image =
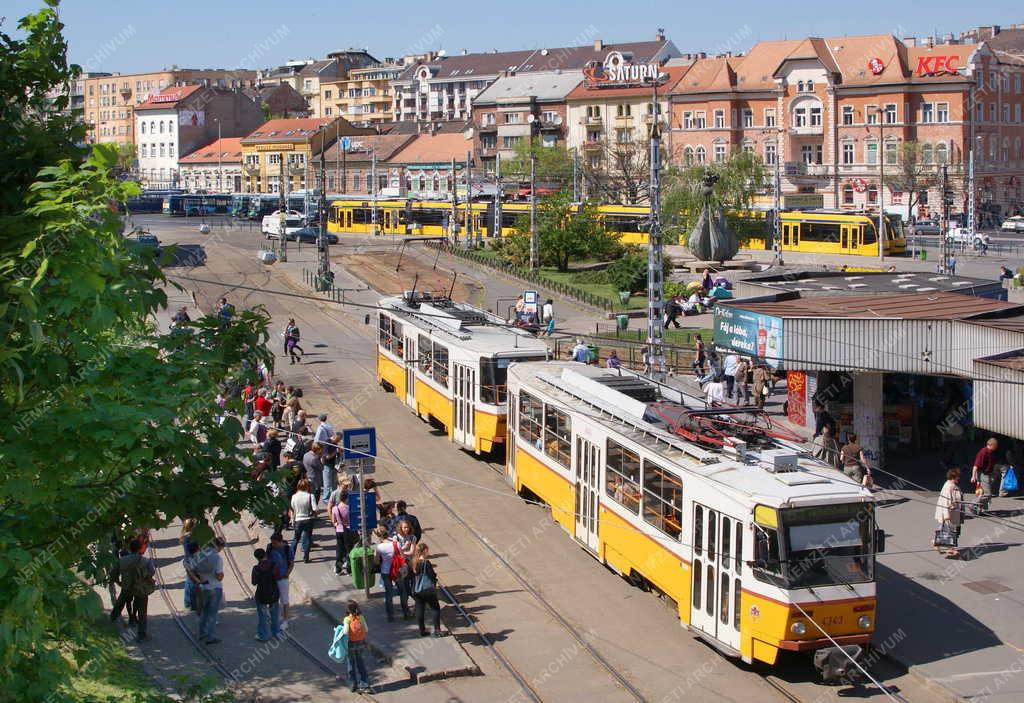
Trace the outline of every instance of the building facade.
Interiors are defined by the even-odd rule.
[[[367,52],[359,49],[347,49],[328,54],[325,59],[300,59],[289,61],[285,65],[259,72],[258,77],[258,84],[260,88],[277,85],[289,85],[299,93],[307,102],[310,114],[315,118],[327,116],[321,103],[321,86],[326,83],[346,78],[351,70],[378,65],[379,61]]]
[[[243,192],[241,137],[230,137],[217,140],[201,147],[179,159],[178,165],[179,185],[189,192],[226,193],[238,193]]]
[[[356,196],[372,194],[373,175],[377,176],[377,192],[381,195],[397,194],[401,173],[397,166],[390,166],[388,162],[399,151],[415,139],[416,134],[388,134],[382,135],[370,134],[350,138],[347,150],[337,139],[325,152],[325,173],[328,192]]]
[[[325,148],[341,137],[373,133],[370,129],[355,127],[342,118],[328,118],[278,119],[266,122],[241,140],[244,190],[251,193],[276,193],[281,191],[282,182],[286,183],[288,192],[313,188],[316,177],[313,164]]]
[[[139,179],[148,188],[169,188],[180,186],[179,158],[220,137],[241,137],[263,122],[262,110],[253,100],[240,91],[195,85],[168,88],[135,107],[134,131],[138,141],[136,149]]]
[[[473,105],[474,151],[484,172],[494,173],[496,157],[510,158],[519,144],[534,137],[540,145],[549,147],[565,146],[567,131],[566,98],[583,79],[583,72],[578,70],[531,72],[520,74],[508,73],[500,77],[477,97]]]
[[[250,70],[202,69],[174,69],[165,71],[130,74],[95,74],[83,79],[83,118],[88,128],[88,140],[93,143],[136,144],[135,121],[134,111],[137,106],[169,87],[180,87],[194,85],[227,89],[251,89],[255,86],[256,72]]]
[[[418,135],[390,158],[387,164],[389,176],[388,186],[393,189],[397,188],[396,196],[428,200],[450,200],[453,190],[464,193],[465,183],[463,174],[474,142],[463,133],[436,133],[428,132]],[[455,179],[462,179],[462,191],[459,191],[460,184]]]
[[[609,45],[597,39],[592,45],[519,51],[464,54],[452,56],[439,55],[431,60],[418,62],[406,68],[392,83],[394,91],[394,119],[424,122],[470,119],[474,99],[494,81],[506,73],[517,74],[542,71],[581,70],[590,64],[603,62],[610,51],[617,51],[639,62],[661,63],[680,54],[674,44],[659,33],[654,41]]]
[[[403,70],[403,64],[386,63],[378,66],[350,70],[347,78],[321,83],[318,106],[323,113],[316,116],[324,117],[341,116],[351,122],[366,125],[393,121],[393,107],[391,83]]]
[[[962,216],[968,209],[966,176],[973,142],[978,188],[991,187],[990,200],[979,194],[978,216],[1020,208],[1019,172],[1024,160],[1018,143],[1024,127],[1018,116],[1024,93],[1019,92],[1021,67],[1009,57],[1001,57],[979,44],[909,44],[888,35],[759,42],[745,56],[722,56],[697,60],[672,92],[673,159],[681,164],[721,161],[737,149],[754,153],[780,172],[783,204],[853,209],[877,209],[881,202],[887,211],[907,216],[935,215],[941,207],[941,167],[946,165],[956,197],[951,213]]]

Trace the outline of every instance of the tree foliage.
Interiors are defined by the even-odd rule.
[[[892,191],[900,191],[906,193],[908,212],[913,212],[913,207],[920,202],[920,194],[922,190],[927,190],[936,183],[939,166],[935,164],[932,158],[924,159],[924,145],[916,141],[901,142],[899,153],[899,162],[894,175],[887,177],[887,187]]]
[[[599,219],[596,205],[587,201],[577,206],[572,203],[571,193],[563,191],[539,199],[537,207],[537,222],[539,257],[541,266],[552,266],[563,272],[568,270],[571,262],[591,258],[600,260],[616,250],[618,246],[618,236],[605,230]],[[502,245],[503,254],[514,263],[524,264],[529,262],[530,229],[528,217],[519,217],[516,223],[517,233],[506,238]]]
[[[5,167],[0,174],[0,406],[6,421],[0,426],[0,666],[4,673],[0,701],[40,701],[60,689],[70,701],[75,695],[63,688],[73,663],[93,656],[88,635],[100,610],[92,584],[101,582],[111,562],[110,538],[114,532],[142,527],[157,528],[183,516],[230,520],[250,506],[269,516],[274,506],[261,502],[266,489],[248,484],[248,471],[236,447],[241,428],[235,419],[218,425],[214,397],[218,382],[244,377],[258,363],[272,363],[266,348],[268,318],[259,310],[242,312],[226,325],[209,316],[194,322],[193,334],[162,334],[153,323],[155,314],[167,306],[166,281],[155,258],[127,246],[114,204],[139,191],[136,184],[117,181],[118,150],[112,146],[80,147],[84,128],[49,107],[45,92],[67,84],[79,70],[66,64],[66,48],[54,4],[20,21],[22,39],[0,34],[0,119],[5,127],[0,152]]]
[[[735,229],[739,223],[735,213],[751,208],[754,196],[770,190],[771,178],[760,157],[750,153],[735,150],[725,161],[718,163],[685,165],[680,169],[670,169],[663,180],[662,219],[667,237],[673,240],[684,239],[695,224],[703,206],[702,181],[705,172],[710,171],[719,176],[714,188],[712,199],[713,206],[726,209],[727,220]]]
[[[526,183],[530,177],[530,163],[531,155],[536,157],[535,177],[539,183],[571,184],[573,168],[572,157],[564,146],[544,146],[537,141],[524,138],[514,146],[514,157],[502,161],[501,174],[503,179],[513,179]]]

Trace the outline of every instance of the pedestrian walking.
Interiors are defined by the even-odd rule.
[[[691,365],[695,374],[698,378],[703,376],[706,361],[705,352],[705,345],[700,334],[698,333],[693,336],[694,344],[694,350],[695,354],[694,359]]]
[[[730,352],[725,357],[723,363],[723,369],[725,385],[725,394],[727,399],[733,400],[735,388],[735,377],[740,360],[739,356],[734,352]]]
[[[348,679],[351,692],[370,690],[367,672],[363,657],[365,646],[365,639],[368,628],[357,604],[354,600],[349,600],[347,606],[347,614],[342,623],[348,638],[347,660],[348,666]]]
[[[320,444],[314,441],[311,447],[303,456],[303,464],[305,471],[305,476],[311,487],[311,492],[314,496],[318,505],[323,491],[324,467],[321,459],[323,448]]]
[[[337,484],[337,478],[336,467],[339,455],[338,447],[341,443],[341,437],[337,435],[332,435],[327,442],[322,444],[322,452],[320,457],[322,465],[322,485],[321,500],[325,503],[327,503],[331,494],[336,490]]]
[[[552,316],[547,320],[545,328],[542,336],[553,336],[555,328],[555,318]]]
[[[833,425],[827,424],[823,426],[819,441],[820,445],[815,456],[835,468],[840,467],[839,456],[840,449],[833,433]]]
[[[440,606],[437,596],[437,578],[435,570],[429,559],[429,546],[425,543],[418,543],[412,563],[413,595],[415,603],[416,615],[420,636],[429,636],[425,624],[425,612],[428,607],[432,610],[433,635],[440,638],[443,634],[440,625]]]
[[[959,557],[958,544],[962,513],[963,495],[959,487],[960,472],[959,468],[953,467],[947,471],[947,479],[940,492],[937,502],[934,516],[938,524],[938,529],[933,542],[939,552],[947,557],[954,558]]]
[[[269,556],[276,566],[279,578],[277,583],[281,610],[282,630],[286,627],[289,611],[289,577],[294,567],[294,549],[285,541],[281,532],[274,532],[271,537],[267,550]]]
[[[840,458],[843,472],[859,484],[869,486],[871,481],[864,481],[871,478],[871,470],[865,457],[862,447],[858,442],[858,436],[854,433],[847,433],[847,443],[840,449]]]
[[[553,303],[553,299],[547,299],[542,308],[542,321],[546,323],[554,320]]]
[[[979,494],[978,507],[980,511],[988,511],[992,497],[999,489],[1000,472],[996,471],[996,454],[998,447],[998,439],[990,437],[976,455],[972,468],[972,474],[971,481],[974,486],[981,489]]]
[[[253,567],[251,574],[251,584],[256,587],[254,595],[258,618],[256,640],[260,642],[266,642],[272,637],[277,638],[281,635],[280,622],[280,597],[278,583],[280,574],[278,567],[263,548],[259,548],[254,551],[254,557],[257,562]]]
[[[148,640],[147,627],[148,597],[155,591],[155,566],[152,560],[140,554],[141,545],[137,537],[129,541],[129,553],[119,558],[112,571],[110,579],[111,584],[119,584],[121,589],[110,613],[110,619],[113,623],[120,617],[121,611],[127,607],[129,614],[129,625],[136,625],[137,640]]]
[[[336,496],[332,493],[329,502],[329,515],[335,531],[336,541],[336,556],[334,569],[335,575],[347,575],[350,569],[348,553],[350,549],[348,534],[350,525],[349,510],[347,503],[347,488],[339,488],[340,494]]]
[[[701,386],[714,380],[720,380],[724,374],[722,359],[713,347],[707,352],[708,373],[698,379],[698,382]]]
[[[956,275],[956,270],[957,260],[954,254],[951,253],[947,260],[947,267],[949,271],[950,275]]]
[[[740,358],[737,364],[733,375],[734,381],[735,395],[736,403],[739,404],[742,396],[742,405],[750,405],[750,389],[746,379],[750,370],[750,362],[745,358]]]
[[[375,562],[379,564],[379,571],[385,594],[385,607],[388,621],[392,622],[394,618],[394,597],[397,590],[399,594],[401,608],[405,617],[409,619],[411,615],[408,602],[408,594],[405,589],[400,587],[399,579],[392,578],[391,571],[392,563],[395,558],[396,552],[400,552],[396,541],[390,538],[387,529],[384,525],[379,525],[374,530],[373,536],[378,541],[374,548],[375,554]]]
[[[768,382],[769,376],[766,366],[760,361],[756,361],[754,367],[752,376],[753,384],[752,389],[756,406],[758,410],[763,410],[766,398],[768,394]]]
[[[291,546],[292,553],[297,555],[297,547],[301,544],[303,552],[303,561],[308,564],[310,560],[309,554],[312,547],[313,537],[313,529],[316,512],[316,503],[314,497],[310,492],[310,483],[307,477],[298,482],[296,493],[291,498],[291,508],[290,515],[294,530],[293,540]]]
[[[220,554],[226,544],[221,537],[215,537],[211,546],[206,548],[198,556],[195,562],[195,568],[200,580],[200,588],[202,592],[202,607],[199,620],[199,632],[200,640],[207,644],[215,644],[222,641],[216,636],[219,610],[223,599],[223,592],[222,583],[224,575],[223,559]]]
[[[813,403],[813,411],[815,418],[815,432],[812,439],[822,435],[825,427],[830,427],[834,436],[836,423],[833,417],[819,401],[815,400]]]

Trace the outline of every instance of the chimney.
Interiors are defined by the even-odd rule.
[[[656,32],[656,41],[665,41],[666,35],[665,37],[665,32],[664,28],[659,27]]]
[[[603,50],[604,46],[602,39],[596,39],[593,44],[595,52],[599,52]]]
[[[917,42],[916,37],[903,37],[902,41],[906,47],[915,47]]]

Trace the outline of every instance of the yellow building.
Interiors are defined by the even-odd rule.
[[[353,123],[369,124],[393,121],[393,98],[390,83],[405,67],[400,64],[385,64],[377,66],[349,70],[348,78],[327,82],[321,82],[318,106],[323,113],[320,117],[331,117],[340,116]]]
[[[316,187],[318,162],[323,150],[340,137],[373,133],[372,129],[356,127],[343,118],[327,118],[277,119],[268,121],[241,140],[242,154],[242,169],[246,192],[257,193],[276,193],[280,191],[283,174],[289,192]]]

